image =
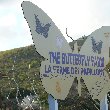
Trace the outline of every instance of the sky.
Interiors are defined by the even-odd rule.
[[[110,26],[110,0],[28,0],[35,4],[47,13],[54,22],[56,25],[61,31],[65,38],[68,42],[72,41],[71,39],[67,37],[66,32],[66,27],[68,30],[68,35],[72,37],[75,40],[85,35],[86,36],[90,35],[91,33],[97,29],[102,27],[103,26]],[[26,21],[24,18],[23,12],[21,6],[21,2],[22,4],[23,0],[0,0],[0,51],[3,51],[26,46],[33,44],[32,37],[30,31],[30,30]]]

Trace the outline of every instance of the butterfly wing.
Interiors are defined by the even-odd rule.
[[[45,58],[45,62],[44,60],[41,64],[40,72],[40,76],[42,81],[42,84],[46,91],[47,92],[52,95],[53,95],[55,99],[65,99],[68,93],[74,79],[73,77],[65,77],[65,73],[64,75],[57,73],[63,71],[61,68],[61,66],[64,66],[60,64],[52,63],[50,65],[50,54],[53,55],[53,57],[59,56],[60,55],[60,57],[57,57],[61,60],[61,53],[71,53],[72,51],[69,45],[58,28],[57,27],[48,15],[38,7],[32,3],[28,1],[26,1],[22,3],[23,12],[24,16],[26,19],[30,28],[30,29],[35,46],[37,52]],[[55,61],[57,61],[57,59],[58,58],[54,58]],[[66,66],[68,66],[69,65],[64,65]],[[54,55],[53,54],[54,52]]]
[[[85,66],[84,68],[93,68],[91,69],[95,71],[92,71],[92,75],[88,74],[90,75],[84,75],[82,76],[84,80],[85,84],[87,87],[87,88],[93,99],[97,99],[101,100],[107,93],[109,89],[110,85],[110,82],[108,74],[105,70],[105,68],[109,61],[109,53],[110,41],[110,37],[105,37],[104,33],[110,33],[110,27],[108,26],[104,26],[106,27],[103,27],[97,30],[91,34],[85,42],[80,51],[81,54],[85,54],[85,52],[87,56],[92,56],[92,58],[97,58],[93,60],[93,65],[94,65],[96,66],[89,65],[89,67]],[[100,58],[104,58],[104,60],[100,63],[104,63],[101,65],[105,65],[101,67],[102,66],[97,67],[98,63],[97,65],[98,60],[97,57]],[[102,43],[100,44],[95,47],[94,46],[94,51],[92,48],[95,42],[98,43]],[[100,73],[99,69],[100,71],[102,68],[102,72]],[[98,48],[100,51],[100,52],[97,50]]]
[[[40,55],[44,56],[43,57],[48,59],[49,55],[48,56],[48,52],[53,51],[60,51],[71,52],[70,46],[69,45],[66,40],[63,36],[59,29],[57,27],[48,15],[38,7],[32,3],[28,1],[26,1],[22,3],[23,12],[24,16],[26,19],[30,28],[30,29],[32,36],[36,49]],[[57,44],[57,37],[62,40],[60,48],[59,47]]]

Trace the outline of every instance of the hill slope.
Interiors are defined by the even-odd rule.
[[[43,103],[46,107],[47,105],[47,95],[49,95],[45,92],[43,87],[42,86],[39,75],[39,70],[41,61],[45,59],[39,55],[35,50],[34,46],[32,45],[30,46],[24,47],[16,49],[8,50],[9,51],[0,52],[0,92],[1,90],[0,95],[4,97],[3,98],[4,102],[7,98],[7,97],[10,99],[15,99],[16,101],[16,96],[20,99],[21,97],[21,99],[27,95],[26,91],[23,95],[22,90],[29,91],[30,91],[31,94],[37,94],[39,98],[40,103]],[[81,108],[81,110],[89,108],[93,108],[90,110],[98,110],[97,107],[98,107],[99,109],[99,105],[96,107],[93,103],[95,103],[88,94],[86,89],[85,88],[83,84],[82,89],[82,96],[80,97],[78,96],[77,87],[77,79],[75,79],[75,80],[72,87],[71,88],[67,98],[63,101],[60,101],[59,99],[59,110],[69,110],[70,108],[74,108],[80,110]],[[79,39],[80,40],[78,40],[80,48],[85,40]],[[71,48],[73,47],[74,43],[73,41],[72,43],[70,43]],[[19,92],[17,95],[16,92]],[[88,103],[88,104],[85,103],[89,102]],[[62,106],[63,104],[63,108]]]

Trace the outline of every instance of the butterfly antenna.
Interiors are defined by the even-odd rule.
[[[70,39],[71,37],[72,41],[74,41],[72,37],[68,35],[67,31],[67,27],[66,29],[66,34]]]
[[[66,29],[66,35],[74,42],[73,38],[72,37],[68,35],[67,31],[67,27]],[[73,43],[72,51],[74,51],[74,45]]]

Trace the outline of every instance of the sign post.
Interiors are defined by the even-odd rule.
[[[108,106],[107,99],[107,94],[100,102],[100,110],[108,110]]]
[[[50,110],[58,110],[58,105],[57,100],[55,100],[49,93],[48,97],[49,109]]]

